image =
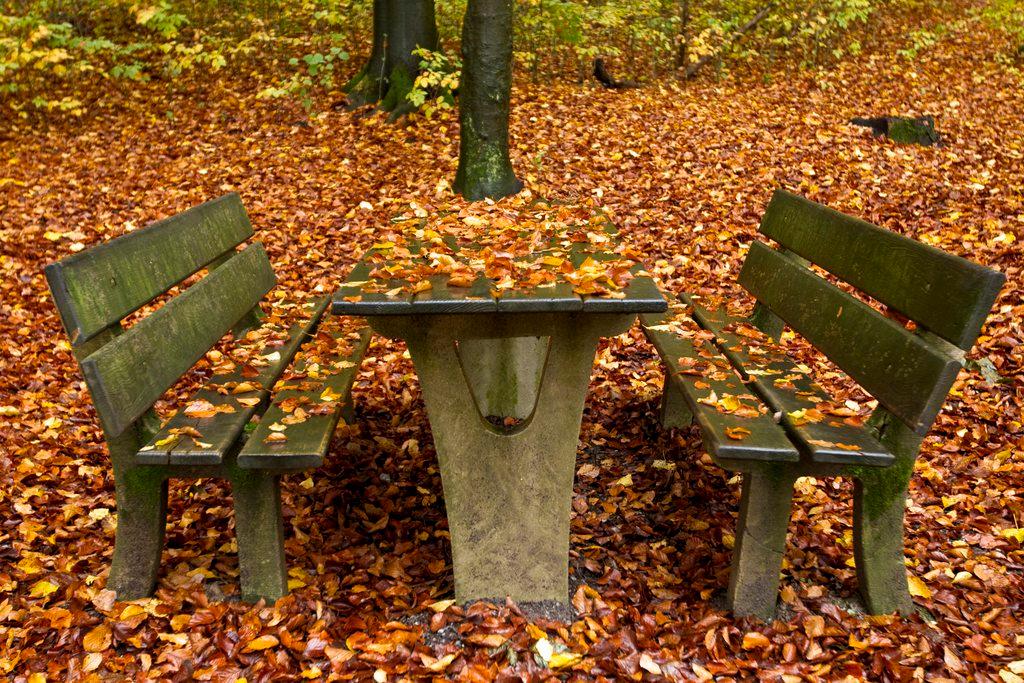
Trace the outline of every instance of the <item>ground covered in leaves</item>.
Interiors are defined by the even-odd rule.
[[[102,99],[84,119],[0,125],[0,675],[16,680],[109,680],[134,676],[225,681],[337,678],[386,680],[434,676],[461,680],[573,678],[710,680],[714,678],[1020,681],[1024,673],[1024,548],[1021,240],[1024,236],[1024,99],[1020,77],[997,63],[985,30],[966,21],[913,63],[894,54],[909,26],[895,22],[874,32],[861,55],[828,71],[738,74],[727,80],[612,92],[572,84],[518,88],[514,94],[513,155],[528,191],[494,205],[463,205],[448,189],[457,161],[457,123],[450,114],[393,127],[381,119],[331,108],[310,126],[297,108],[255,99],[258,77],[201,77],[170,87],[157,83]],[[799,481],[782,585],[783,605],[773,623],[735,619],[721,607],[733,537],[739,482],[709,462],[694,431],[661,432],[655,418],[663,370],[638,330],[601,345],[584,419],[571,521],[574,621],[562,625],[507,605],[453,605],[449,549],[439,474],[414,371],[402,347],[375,338],[355,385],[356,422],[340,429],[325,467],[284,483],[292,594],[272,606],[239,603],[229,489],[220,481],[173,484],[164,573],[154,598],[125,604],[104,589],[116,521],[112,477],[93,409],[47,293],[41,268],[53,260],[233,189],[239,191],[286,290],[332,290],[395,214],[529,215],[531,198],[550,196],[585,216],[602,206],[669,290],[739,295],[735,276],[771,191],[780,186],[1005,272],[1009,283],[920,456],[907,513],[906,555],[918,616],[865,618],[854,596],[848,481]],[[897,146],[846,122],[864,114],[936,114],[942,147]],[[795,339],[790,343],[824,383],[867,413],[871,402]],[[168,413],[212,368],[205,360],[159,406]]]

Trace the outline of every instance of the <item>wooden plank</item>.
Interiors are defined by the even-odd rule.
[[[711,311],[692,304],[693,316],[704,328],[715,334],[719,346],[751,387],[780,417],[782,424],[803,453],[813,462],[883,466],[891,464],[895,458],[865,427],[847,422],[846,407],[839,404],[787,355],[784,349],[758,330],[747,320],[730,316],[722,309]],[[684,295],[680,299],[692,305],[691,300]]]
[[[778,189],[774,195],[762,219],[761,232],[789,249],[912,319],[941,337],[966,350],[971,348],[1005,280],[1005,275],[943,251]]]
[[[734,461],[795,462],[799,460],[799,453],[782,428],[774,421],[773,416],[749,390],[713,342],[713,335],[703,330],[693,321],[683,316],[664,316],[644,315],[642,319],[643,329],[666,365],[666,382],[672,381],[683,395],[702,431],[705,447],[714,458]]]
[[[642,276],[632,278],[624,288],[625,298],[616,298],[604,296],[583,296],[583,310],[587,312],[617,313],[622,312],[653,313],[664,312],[669,305],[651,277]]]
[[[328,347],[334,353],[326,356],[321,344],[311,344],[301,352],[293,369],[289,371],[275,393],[273,403],[263,415],[259,423],[238,456],[238,464],[241,468],[272,470],[296,470],[319,466],[323,461],[343,407],[348,402],[352,386],[370,339],[370,330],[364,326],[355,329],[351,321],[335,317],[325,322],[318,336],[327,335],[332,340]],[[272,434],[281,434],[285,441],[270,441]],[[309,373],[314,362],[317,368],[316,377]],[[300,422],[296,420],[299,409],[305,413]]]
[[[509,290],[502,290],[497,297],[497,311],[507,313],[566,312],[582,310],[583,306],[583,301],[581,297],[573,292],[572,286],[568,282],[560,281],[551,286],[545,287],[536,287],[526,291],[513,289]]]
[[[46,276],[62,320],[73,345],[81,344],[144,305],[250,237],[253,231],[238,194],[231,193],[69,257],[46,267]]]
[[[275,276],[261,243],[254,243],[205,278],[112,341],[81,361],[81,366],[98,412],[110,437],[118,435],[146,410],[200,358],[275,285]]]
[[[927,433],[962,365],[952,352],[914,333],[821,278],[799,263],[795,257],[775,251],[760,242],[753,242],[738,281],[760,301],[847,373],[883,405],[919,434]]]
[[[364,284],[358,284],[367,282],[372,269],[365,260],[361,260],[353,268],[346,280],[335,293],[331,307],[332,315],[386,315],[409,314],[413,312],[411,295],[403,292],[393,297],[381,292],[363,292]],[[360,297],[353,302],[346,297]],[[403,283],[398,282],[396,287]]]
[[[448,282],[448,275],[438,275],[431,278],[431,289],[417,294],[412,298],[412,310],[418,314],[473,313],[494,312],[497,308],[497,303],[490,291],[490,280],[481,276],[469,288],[449,287]]]
[[[220,412],[208,417],[193,417],[179,410],[136,455],[136,462],[144,464],[198,465],[203,464],[220,464],[228,452],[236,445],[243,430],[252,417],[265,409],[270,388],[289,364],[301,345],[316,328],[329,302],[329,297],[325,296],[308,302],[308,319],[293,324],[287,331],[287,339],[284,343],[264,346],[256,355],[262,358],[271,357],[264,366],[255,368],[256,374],[237,368],[229,373],[213,375],[204,387],[191,397],[188,402],[206,401],[215,406],[226,406],[230,412]],[[237,393],[237,388],[247,385],[254,387],[253,391]],[[258,403],[252,404],[254,398]]]

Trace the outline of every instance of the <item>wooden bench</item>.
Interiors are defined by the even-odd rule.
[[[770,617],[774,612],[795,479],[802,476],[841,476],[854,478],[854,554],[860,590],[871,614],[912,610],[903,556],[903,514],[917,450],[938,413],[1005,280],[1002,274],[783,191],[776,192],[763,218],[759,231],[782,246],[777,251],[755,240],[739,274],[739,282],[758,302],[748,318],[731,315],[726,306],[711,307],[686,294],[663,316],[643,316],[644,330],[667,366],[661,421],[668,427],[698,423],[709,455],[721,466],[742,473],[741,505],[727,598],[735,614]],[[864,425],[812,380],[807,367],[795,362],[775,343],[786,324],[807,340],[879,402]],[[913,326],[896,321],[813,272],[809,261],[913,322]]]
[[[262,245],[256,241],[236,251],[254,232],[237,194],[229,194],[52,264],[45,270],[49,286],[95,405],[111,455],[115,479],[118,522],[113,561],[107,585],[124,601],[149,595],[154,589],[162,551],[169,478],[227,477],[232,487],[243,599],[275,599],[288,593],[279,484],[280,474],[317,466],[324,458],[332,432],[349,399],[351,385],[369,339],[369,331],[345,318],[333,318],[318,328],[330,297],[289,300],[272,296],[266,314],[259,304],[275,285],[275,275]],[[154,403],[231,330],[236,338],[227,351],[208,354],[215,371],[203,388],[162,427],[153,410]],[[208,274],[126,329],[121,321],[204,268]],[[285,376],[285,386],[268,409],[270,390],[297,353],[300,361]],[[263,414],[248,439],[249,424]]]

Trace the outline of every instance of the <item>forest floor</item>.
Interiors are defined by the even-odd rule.
[[[803,680],[827,679],[1021,681],[1024,676],[1024,463],[1021,241],[1024,237],[1024,135],[1022,77],[996,60],[997,46],[977,24],[965,19],[914,60],[899,56],[907,27],[880,32],[861,54],[827,70],[743,75],[615,92],[573,84],[516,87],[512,131],[514,164],[529,189],[497,204],[464,205],[448,189],[457,163],[457,118],[448,113],[394,127],[378,117],[332,109],[309,125],[296,107],[254,98],[260,84],[216,73],[109,95],[82,119],[0,123],[0,675],[16,680],[113,680],[122,675],[217,681],[434,676],[459,679],[568,677]],[[238,190],[286,290],[332,290],[390,217],[402,213],[445,210],[529,218],[531,197],[556,197],[582,216],[604,206],[669,291],[706,291],[741,296],[735,277],[768,199],[779,186],[1005,272],[1008,278],[990,320],[921,452],[907,510],[906,558],[919,615],[866,617],[858,606],[851,544],[850,481],[799,481],[782,582],[783,607],[773,623],[733,618],[719,602],[727,582],[738,497],[738,478],[711,464],[695,431],[662,432],[655,421],[663,369],[638,330],[601,344],[584,418],[571,524],[575,621],[564,625],[526,616],[514,605],[453,605],[450,550],[436,459],[413,368],[398,345],[376,338],[355,386],[356,422],[340,429],[324,467],[284,483],[291,595],[270,606],[218,599],[238,593],[230,492],[221,481],[173,484],[164,571],[155,598],[123,604],[105,590],[116,517],[111,471],[96,417],[47,291],[42,269],[47,263],[228,191]],[[942,147],[899,146],[848,124],[853,115],[935,114]],[[869,410],[869,399],[795,339],[791,343],[826,385]],[[166,415],[210,370],[203,362],[159,404]],[[542,638],[572,653],[553,671],[535,653]]]

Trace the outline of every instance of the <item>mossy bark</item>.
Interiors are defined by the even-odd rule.
[[[418,48],[437,50],[438,44],[434,0],[374,0],[374,27],[373,46],[366,64],[345,87],[351,107],[356,107],[377,103],[381,109],[392,112],[392,119],[410,111],[412,107],[406,97],[419,71],[420,58],[412,53]]]
[[[509,155],[509,123],[512,64],[512,0],[468,0],[462,35],[463,68],[460,89],[460,160],[453,188],[467,199],[499,198],[517,193],[523,186],[514,174]]]

